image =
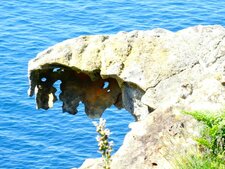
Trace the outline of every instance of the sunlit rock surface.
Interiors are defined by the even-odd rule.
[[[35,92],[36,98],[37,108],[49,109],[58,98],[63,102],[62,110],[76,115],[78,103],[83,102],[85,106],[85,110],[88,116],[93,117],[100,117],[106,108],[114,105],[119,108],[124,108],[130,112],[138,121],[133,126],[131,131],[126,137],[123,145],[120,149],[114,156],[112,164],[112,168],[131,168],[170,168],[174,157],[171,153],[171,148],[172,144],[167,144],[164,140],[173,140],[174,152],[182,153],[188,150],[196,151],[196,146],[191,139],[191,135],[198,134],[198,123],[189,117],[182,115],[176,116],[183,110],[218,110],[224,108],[225,102],[225,29],[221,26],[195,26],[176,32],[172,32],[162,29],[157,29],[145,31],[122,32],[114,35],[105,35],[83,36],[67,40],[49,48],[37,55],[38,56],[29,62],[29,74],[30,84],[29,95],[32,96]],[[57,80],[61,81],[60,89],[62,93],[58,96],[55,95],[57,89],[54,88],[54,84]],[[81,168],[89,168],[86,166],[92,166],[92,168],[101,168],[96,162],[94,166],[90,164],[85,163]],[[170,128],[177,128],[175,134],[165,134]],[[165,152],[169,152],[168,157]]]

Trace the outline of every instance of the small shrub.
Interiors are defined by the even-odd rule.
[[[106,121],[106,120],[102,118],[100,118],[99,123],[95,122],[92,123],[96,126],[96,130],[98,134],[96,138],[96,139],[98,143],[99,148],[99,152],[102,154],[102,158],[104,163],[104,169],[110,169],[111,158],[111,154],[112,150],[113,142],[109,142],[110,130],[106,128],[105,129]]]
[[[225,169],[225,112],[220,112],[216,113],[193,111],[195,112],[183,112],[186,114],[190,115],[196,119],[204,124],[205,124],[205,126],[200,137],[196,139],[201,151],[200,150],[198,154],[191,154],[185,157],[180,158],[180,160],[176,162],[176,167],[177,165],[179,169]]]
[[[216,157],[220,158],[225,161],[225,113],[212,113],[202,112],[198,112],[194,111],[196,112],[184,112],[194,117],[197,120],[204,123],[206,125],[202,133],[202,135],[201,137],[196,139],[196,140],[200,146],[204,149],[204,153],[207,153],[207,155],[218,156]]]

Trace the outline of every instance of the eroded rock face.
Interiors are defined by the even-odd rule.
[[[183,110],[211,110],[215,111],[224,108],[225,102],[225,29],[221,26],[196,26],[176,32],[172,32],[162,29],[157,29],[146,31],[121,32],[115,35],[107,35],[83,36],[67,40],[49,48],[37,55],[38,56],[29,62],[30,96],[36,91],[36,97],[37,107],[47,109],[52,107],[57,98],[55,95],[56,90],[53,85],[57,80],[61,80],[61,93],[59,97],[63,102],[63,110],[76,115],[76,108],[80,101],[84,103],[86,112],[91,117],[99,117],[105,109],[113,104],[120,108],[124,108],[134,115],[139,122],[132,129],[131,134],[142,125],[147,129],[143,137],[137,137],[138,139],[131,137],[126,137],[124,144],[114,157],[112,168],[116,168],[120,165],[128,168],[132,168],[127,162],[128,158],[136,162],[133,166],[144,164],[143,168],[150,168],[155,167],[162,168],[164,167],[156,164],[161,164],[152,160],[154,155],[160,161],[164,161],[165,151],[163,156],[154,148],[161,145],[159,133],[160,128],[167,130],[171,123],[167,122],[167,117],[176,126],[180,126],[181,122],[174,119],[174,113]],[[187,146],[183,150],[195,149],[196,145],[191,144],[186,140],[186,136],[191,134],[187,131],[189,127],[184,127],[184,134],[179,137],[177,143],[181,142]],[[174,146],[175,151],[179,152],[182,147]],[[172,107],[171,111],[165,110],[162,107]],[[166,158],[168,164],[166,167],[170,166],[170,158]],[[167,135],[168,139],[173,139],[174,135]],[[197,124],[190,121],[192,128]],[[134,151],[138,151],[136,155],[131,155]],[[154,117],[159,120],[150,120]],[[182,119],[187,119],[183,114]],[[165,150],[170,151],[167,146]],[[175,107],[177,111],[172,111]],[[147,118],[151,121],[146,122]],[[188,123],[183,126],[189,126]],[[150,134],[154,132],[154,136]]]
[[[104,80],[98,76],[93,82],[89,76],[83,73],[78,73],[70,68],[64,67],[56,67],[52,66],[55,68],[48,68],[38,73],[38,77],[35,78],[38,79],[34,82],[36,83],[35,90],[37,91],[36,96],[37,108],[42,108],[47,110],[47,109],[52,107],[54,102],[57,100],[57,96],[55,94],[57,90],[53,85],[57,80],[61,81],[60,87],[61,93],[59,97],[63,104],[62,108],[64,112],[68,112],[71,114],[77,114],[77,108],[80,102],[83,102],[85,106],[85,111],[88,116],[92,118],[99,117],[101,116],[105,109],[109,107],[113,104],[119,108],[122,108],[121,95],[121,90],[116,80],[111,78],[108,78]]]
[[[78,74],[72,70],[71,74],[72,73],[70,77],[64,78],[62,79],[62,83],[60,87],[62,92],[60,95],[60,100],[64,101],[63,102],[63,110],[68,112],[72,114],[76,114],[77,112],[76,108],[81,100],[84,103],[85,107],[85,111],[89,117],[100,117],[106,108],[110,107],[113,104],[119,108],[122,108],[117,105],[121,105],[121,101],[120,99],[121,93],[121,89],[120,89],[116,80],[109,78],[104,80],[100,78],[100,79],[93,81],[86,75],[82,73]],[[68,74],[67,72],[64,73]]]

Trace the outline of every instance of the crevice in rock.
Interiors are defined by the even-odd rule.
[[[144,119],[147,115],[148,114],[155,110],[155,109],[148,106],[141,101],[142,96],[146,93],[145,92],[137,86],[135,84],[131,83],[124,82],[122,85],[122,101],[124,108],[128,111],[134,116],[136,121]]]
[[[222,37],[220,41],[219,39],[219,41],[216,45],[215,50],[220,46],[221,42],[225,39],[225,35],[223,36]]]
[[[187,68],[182,69],[177,72],[172,73],[171,75],[163,79],[159,79],[157,83],[147,88],[146,91],[149,89],[152,89],[157,87],[161,82],[173,77],[174,76],[176,76],[180,74],[186,70],[187,70],[188,66]],[[195,65],[194,63],[193,68]],[[159,77],[160,76],[156,77],[159,78]]]

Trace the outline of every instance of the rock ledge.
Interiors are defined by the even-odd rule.
[[[198,135],[201,125],[191,118],[182,114],[180,110],[211,110],[215,111],[224,108],[225,98],[225,28],[216,25],[214,26],[198,26],[192,27],[176,32],[172,32],[162,29],[157,29],[144,31],[121,32],[114,35],[105,35],[83,36],[61,42],[43,51],[30,61],[28,70],[30,83],[29,96],[36,94],[37,108],[49,109],[58,98],[55,94],[56,90],[53,85],[58,80],[62,81],[60,86],[61,92],[59,98],[63,103],[62,110],[76,115],[76,109],[80,101],[84,103],[86,112],[89,117],[100,117],[105,109],[113,105],[119,108],[126,108],[138,121],[131,125],[132,131],[127,134],[123,145],[113,157],[112,169],[139,168],[172,168],[171,161],[175,160],[174,153],[180,154],[188,152],[186,150],[196,151],[196,146],[192,139],[191,135]],[[90,167],[93,168],[99,168],[98,162]],[[86,162],[81,168],[89,168]]]

